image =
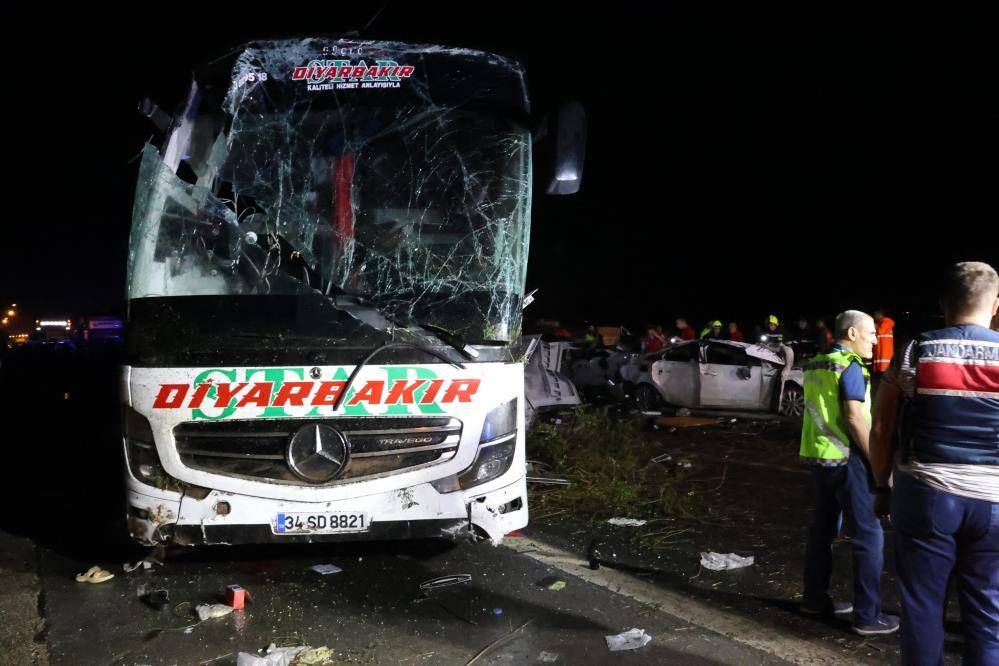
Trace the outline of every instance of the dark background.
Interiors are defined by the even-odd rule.
[[[360,30],[382,8],[363,36],[476,47],[512,55],[524,61],[536,110],[552,109],[561,99],[580,99],[589,113],[589,145],[583,191],[576,197],[549,198],[536,188],[528,289],[541,288],[525,319],[544,316],[597,324],[668,322],[675,316],[759,321],[772,311],[787,319],[884,304],[897,319],[902,311],[931,312],[938,269],[959,258],[999,262],[996,240],[999,59],[992,15],[951,13],[945,7],[877,14],[853,5],[805,15],[772,4],[674,6],[639,11],[622,3],[584,10],[578,5],[434,4],[424,9],[393,2],[351,5],[336,3],[215,3],[211,10],[186,4],[148,4],[142,16],[127,8],[0,9],[3,86],[0,303],[18,301],[26,318],[122,312],[127,241],[139,149],[155,130],[134,108],[147,95],[171,111],[187,90],[191,69],[249,39]]]

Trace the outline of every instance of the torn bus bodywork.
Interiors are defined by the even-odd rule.
[[[524,368],[519,343],[528,247],[532,169],[528,103],[522,69],[512,60],[473,50],[353,40],[306,39],[252,43],[196,74],[186,101],[171,120],[162,148],[146,145],[140,166],[129,253],[127,363],[121,371],[129,530],[140,543],[199,544],[484,535],[494,542],[527,523],[524,453]]]

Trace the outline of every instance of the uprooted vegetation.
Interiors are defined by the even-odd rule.
[[[663,450],[642,432],[642,420],[631,417],[616,417],[605,409],[587,410],[581,408],[564,414],[558,421],[537,423],[528,435],[527,456],[549,476],[568,479],[570,486],[536,486],[532,497],[533,513],[540,517],[568,513],[577,518],[601,520],[616,516],[653,520],[673,516],[688,516],[691,511],[691,497],[680,489],[686,471],[682,461],[651,462]]]

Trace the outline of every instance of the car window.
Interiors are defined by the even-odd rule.
[[[761,366],[761,360],[757,358],[749,356],[742,348],[719,344],[708,344],[706,350],[706,363],[712,364],[746,366]]]
[[[664,352],[661,360],[668,361],[683,362],[687,362],[696,358],[698,345],[695,343],[690,343],[675,347]]]

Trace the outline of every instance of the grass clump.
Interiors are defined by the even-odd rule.
[[[529,459],[543,463],[549,476],[567,478],[572,484],[568,486],[544,486],[535,489],[532,499],[535,513],[540,515],[569,512],[578,517],[596,520],[619,516],[649,520],[687,513],[687,496],[679,491],[681,470],[649,462],[662,450],[642,433],[642,420],[632,417],[615,417],[605,409],[579,409],[562,415],[561,424],[538,422],[528,434],[527,453]]]

